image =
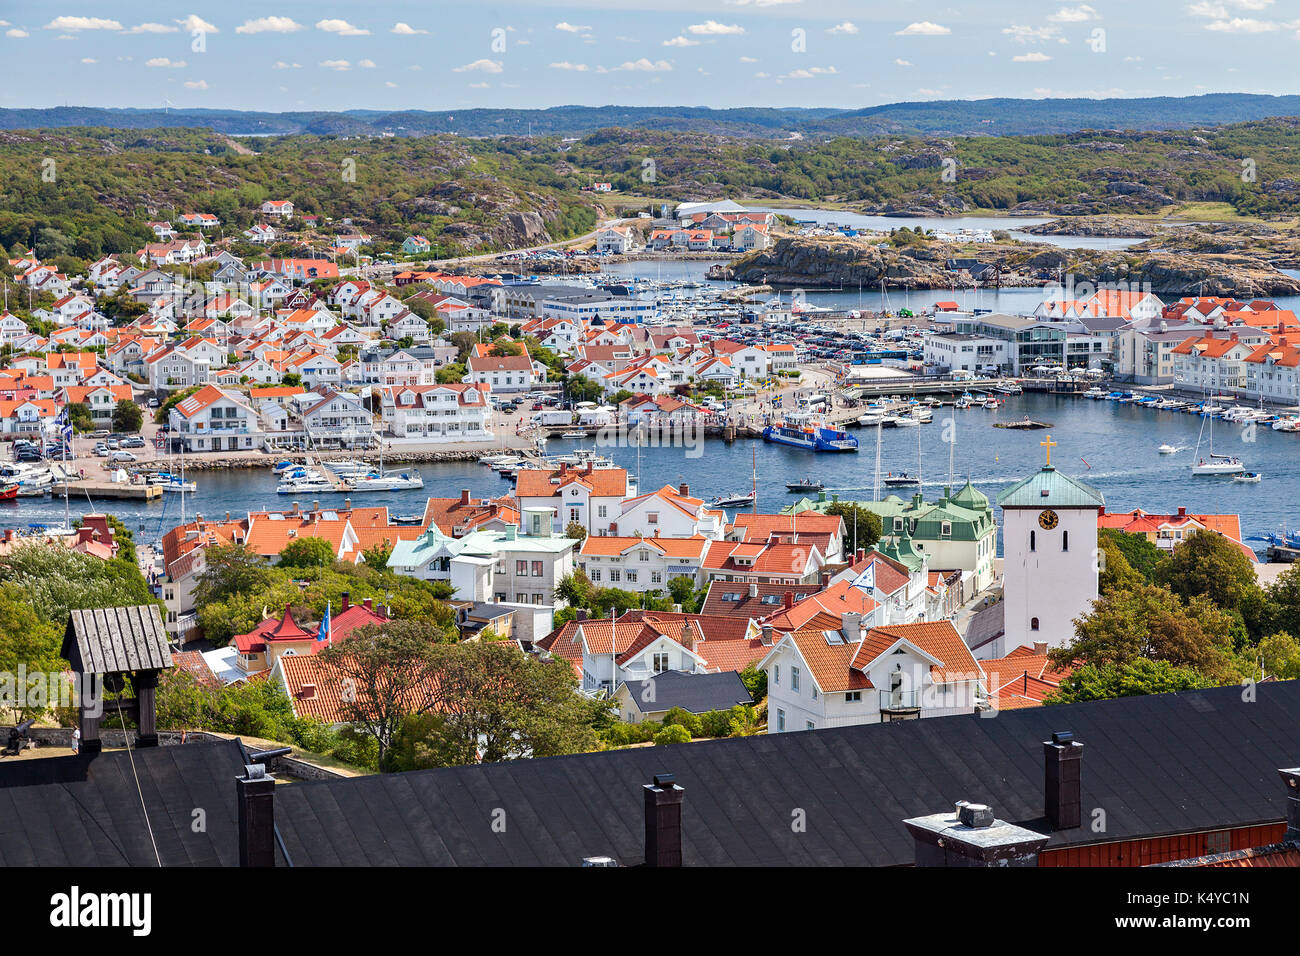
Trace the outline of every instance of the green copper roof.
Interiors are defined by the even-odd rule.
[[[957,492],[951,499],[953,503],[972,510],[980,510],[989,508],[989,498],[974,487],[968,478],[966,485]]]
[[[999,493],[997,502],[1000,507],[1101,507],[1105,504],[1103,495],[1096,489],[1058,471],[1049,465]]]
[[[887,557],[904,565],[914,572],[922,567],[924,559],[914,548],[911,537],[905,531],[901,534],[884,536],[875,548]]]

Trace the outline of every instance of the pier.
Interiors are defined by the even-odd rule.
[[[83,480],[84,481],[58,483],[52,486],[52,494],[59,496],[67,495],[78,496],[84,493],[93,498],[150,501],[163,497],[164,491],[160,485],[151,485],[142,483]]]

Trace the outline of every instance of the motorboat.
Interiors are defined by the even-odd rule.
[[[344,478],[370,474],[374,471],[374,466],[362,459],[345,459],[322,462],[323,466],[340,477]]]
[[[738,494],[736,495],[720,497],[709,503],[712,507],[730,508],[736,508],[747,507],[753,504],[755,500],[755,494]]]
[[[1082,393],[1084,397],[1093,400],[1098,400],[1105,399],[1108,393],[1106,389],[1094,385]]]
[[[825,487],[823,482],[806,478],[802,481],[788,482],[786,484],[788,491],[795,492],[815,492],[822,491]]]
[[[7,482],[0,486],[0,501],[8,501],[16,499],[21,486],[16,482]]]
[[[1180,450],[1175,446],[1167,444],[1161,444],[1158,448],[1158,453],[1162,455],[1171,455],[1176,453]]]
[[[895,427],[913,427],[918,426],[922,423],[918,419],[912,416],[900,416],[895,419],[894,423]]]
[[[1262,477],[1260,474],[1252,472],[1244,472],[1233,476],[1233,481],[1239,483],[1259,483]]]
[[[349,485],[340,482],[337,486],[325,475],[311,468],[300,475],[291,475],[280,482],[276,490],[278,494],[294,494],[301,493],[346,491],[351,490]]]
[[[564,432],[560,437],[564,439],[582,439],[587,437],[587,432],[579,430]]]
[[[883,484],[887,487],[895,487],[916,486],[920,486],[920,479],[909,475],[904,472],[896,475],[890,474],[883,478]]]
[[[1300,417],[1281,417],[1271,425],[1272,430],[1284,432],[1300,432]]]
[[[815,420],[792,417],[774,423],[764,428],[762,435],[765,441],[820,452],[857,452],[859,441],[845,431],[822,424]]]

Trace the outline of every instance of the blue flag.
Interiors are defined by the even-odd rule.
[[[318,628],[318,632],[316,638],[317,642],[328,641],[332,646],[331,625],[331,610],[330,603],[327,602],[327,609]]]

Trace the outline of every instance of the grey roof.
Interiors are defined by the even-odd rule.
[[[152,605],[133,606],[71,611],[61,650],[61,655],[71,663],[73,671],[90,674],[105,674],[128,671],[164,669],[173,666],[168,644],[157,606]]]
[[[1005,601],[998,601],[977,611],[969,621],[963,639],[964,643],[973,650],[1005,633]]]
[[[693,714],[700,714],[717,710],[727,710],[738,704],[751,705],[753,701],[738,673],[734,671],[715,673],[691,674],[675,671],[667,671],[645,681],[626,681],[622,684],[643,713],[660,712],[679,707]],[[647,685],[651,685],[652,696],[647,694]]]
[[[1044,466],[1040,471],[1021,480],[998,494],[996,503],[1002,507],[1101,507],[1106,503],[1100,491],[1058,471],[1052,466]]]
[[[1101,332],[1114,331],[1124,327],[1129,323],[1121,317],[1084,317],[1077,320],[1085,329],[1091,332]]]
[[[583,857],[606,855],[633,866],[644,857],[643,787],[655,774],[672,773],[685,790],[682,820],[683,854],[686,865],[907,865],[914,861],[914,843],[902,821],[951,809],[960,798],[989,805],[1000,820],[1045,834],[1043,741],[1068,730],[1086,747],[1082,759],[1083,828],[1050,832],[1046,849],[1281,823],[1287,799],[1276,770],[1296,765],[1300,680],[1259,683],[1250,703],[1233,687],[1009,711],[989,720],[975,715],[947,717],[280,785],[275,790],[275,822],[293,865],[578,865]],[[113,752],[0,763],[0,865],[156,865],[127,752]],[[135,767],[164,865],[231,864],[238,859],[236,783],[246,761],[237,741],[220,741],[135,750]],[[206,809],[206,832],[193,833],[190,817],[195,805]],[[806,832],[791,832],[790,811],[798,806],[806,811]],[[1105,833],[1088,826],[1094,809],[1106,810]],[[505,813],[504,831],[486,824]]]

